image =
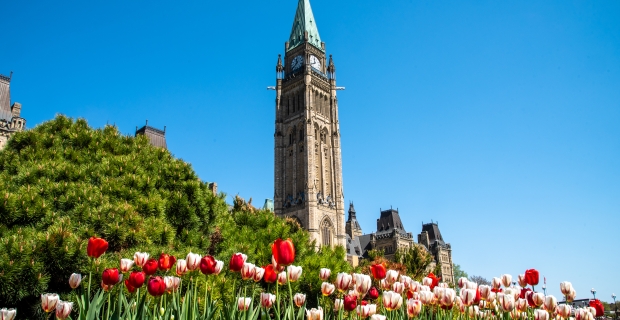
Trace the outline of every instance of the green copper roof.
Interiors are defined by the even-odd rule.
[[[308,31],[308,42],[321,50],[321,42],[317,26],[312,11],[309,0],[299,0],[297,9],[289,41],[289,50],[290,50],[303,43],[305,31]]]

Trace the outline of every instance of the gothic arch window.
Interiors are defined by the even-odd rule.
[[[333,225],[329,218],[325,217],[323,220],[320,227],[321,235],[322,245],[327,246],[331,246],[335,243],[333,243],[334,230]]]

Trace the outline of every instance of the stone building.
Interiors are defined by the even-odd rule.
[[[418,236],[418,243],[422,245],[431,253],[435,260],[433,267],[433,269],[438,262],[441,266],[441,272],[439,274],[444,282],[454,283],[454,271],[451,253],[451,246],[449,243],[445,243],[440,232],[437,221],[422,225],[422,232]]]
[[[136,127],[135,136],[141,135],[145,135],[153,146],[162,148],[167,149],[167,145],[165,135],[166,131],[166,127],[164,125],[164,131],[150,126],[148,126],[148,119],[145,125],[140,128]]]
[[[299,0],[289,40],[285,44],[285,57],[278,56],[276,68],[276,87],[274,149],[275,154],[274,175],[274,209],[276,215],[295,218],[302,227],[309,231],[311,239],[316,240],[317,246],[346,245],[340,140],[340,133],[338,121],[338,107],[335,66],[331,56],[327,60],[325,43],[321,41],[309,0]]]
[[[21,104],[17,102],[11,104],[10,95],[10,84],[12,76],[12,71],[9,77],[0,74],[0,150],[3,149],[7,142],[14,133],[25,130],[26,120],[27,119],[21,118]]]

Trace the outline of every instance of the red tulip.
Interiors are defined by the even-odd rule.
[[[141,288],[144,283],[146,279],[146,274],[143,272],[139,271],[135,271],[133,272],[132,272],[127,280],[132,287],[137,288]]]
[[[128,291],[128,292],[132,293],[135,292],[137,288],[133,287],[130,282],[129,279],[126,279],[124,282],[126,287]]]
[[[430,289],[433,290],[435,286],[437,286],[439,283],[440,279],[431,272],[426,276],[431,279],[432,279],[432,282],[430,286]]]
[[[286,266],[292,264],[295,258],[295,248],[291,239],[283,240],[279,238],[273,243],[272,248],[272,253],[274,258],[278,265]]]
[[[386,268],[384,264],[383,263],[381,264],[374,264],[370,266],[372,275],[375,279],[380,280],[384,279],[386,276]]]
[[[345,310],[348,311],[354,311],[357,305],[357,297],[354,295],[347,295],[345,296],[344,297],[344,303],[343,305]]]
[[[529,285],[535,286],[536,285],[539,283],[539,272],[535,269],[529,269],[525,271],[525,282]]]
[[[594,307],[592,308],[596,309],[596,313],[595,317],[600,317],[604,315],[604,307],[600,300],[598,299],[594,299],[589,302],[590,307]]]
[[[109,286],[114,285],[118,283],[120,279],[119,276],[119,270],[115,268],[104,269],[102,276],[102,281],[104,284]]]
[[[159,276],[155,276],[157,277],[150,277],[147,287],[149,293],[153,296],[160,296],[164,294],[166,290],[166,286],[165,282],[163,278]]]
[[[368,298],[372,300],[374,300],[378,298],[379,297],[379,293],[377,288],[373,286],[373,288],[372,286],[368,292]]]
[[[157,271],[158,265],[158,261],[154,259],[150,258],[152,259],[147,260],[145,264],[144,264],[142,268],[145,274],[148,275],[153,275]]]
[[[520,292],[519,298],[524,299],[526,299],[527,292],[531,291],[531,289],[529,288],[522,288]]]
[[[162,253],[159,258],[158,265],[159,269],[163,271],[167,271],[170,270],[175,263],[176,262],[176,258],[175,257],[165,253]]]
[[[229,264],[230,270],[234,272],[238,272],[242,269],[243,265],[247,259],[247,255],[241,253],[237,253],[232,256]]]
[[[94,258],[98,258],[103,254],[105,253],[108,248],[108,243],[105,239],[99,238],[91,237],[88,242],[87,249],[87,255],[90,257]]]
[[[203,274],[207,275],[214,274],[215,272],[216,265],[216,261],[214,257],[210,255],[208,255],[203,257],[200,261],[200,269]]]
[[[267,283],[273,283],[277,280],[278,274],[274,268],[275,267],[271,264],[270,264],[264,267],[265,272],[264,270],[263,280]]]

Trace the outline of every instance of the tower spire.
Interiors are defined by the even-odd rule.
[[[289,40],[289,44],[288,51],[307,41],[314,46],[322,50],[320,37],[310,4],[310,0],[299,0]]]

